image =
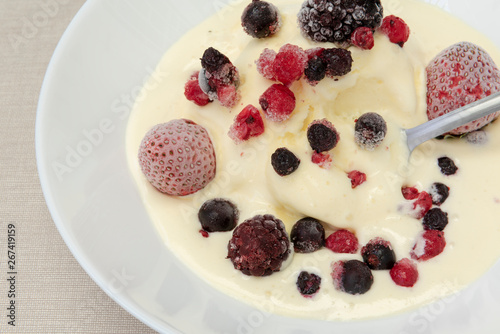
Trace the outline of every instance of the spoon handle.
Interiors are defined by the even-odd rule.
[[[406,130],[408,149],[412,152],[415,147],[426,141],[448,132],[467,123],[495,112],[500,111],[500,91],[487,97],[466,105],[451,112],[441,116],[410,129]]]

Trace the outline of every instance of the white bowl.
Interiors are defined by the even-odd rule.
[[[44,194],[54,220],[62,236],[79,263],[105,292],[133,315],[154,329],[166,333],[334,333],[500,333],[497,314],[500,309],[500,268],[498,264],[479,281],[457,294],[410,313],[369,321],[341,323],[287,318],[262,312],[222,294],[194,275],[165,248],[142,205],[128,168],[125,153],[125,132],[128,116],[135,96],[166,50],[187,30],[222,7],[242,0],[211,1],[135,0],[89,0],[75,18],[60,41],[48,69],[40,97],[36,128],[37,161]],[[500,13],[500,3],[496,1],[436,0],[428,1],[444,8],[485,33],[500,47],[497,18]]]

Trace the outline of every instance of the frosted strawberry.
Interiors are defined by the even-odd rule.
[[[500,72],[492,59],[485,50],[474,44],[467,42],[462,42],[453,45],[444,50],[435,57],[426,68],[427,76],[427,115],[430,120],[450,112],[458,108],[500,91]],[[497,118],[500,113],[496,112],[450,131],[451,135],[459,135],[479,129]]]
[[[216,158],[213,146],[207,131],[201,126],[190,120],[182,119],[178,119],[157,125],[147,132],[140,145],[138,155],[139,163],[142,171],[149,182],[161,192],[169,195],[182,196],[194,193],[203,188],[215,177],[216,169]]]

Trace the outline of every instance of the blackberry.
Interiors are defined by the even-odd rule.
[[[299,25],[304,35],[317,42],[334,42],[349,45],[351,40],[351,34],[359,27],[366,27],[374,29],[380,26],[383,18],[383,9],[380,0],[305,0],[298,14]]]
[[[337,144],[339,140],[339,135],[332,123],[325,119],[313,121],[308,127],[307,134],[307,138],[312,149],[318,153],[325,152],[330,150],[334,148]]]
[[[440,167],[441,173],[447,176],[452,175],[456,173],[458,169],[455,164],[453,160],[448,157],[445,156],[443,157],[438,158],[438,166]]]
[[[448,222],[448,215],[445,211],[444,213],[440,208],[432,208],[424,215],[423,220],[424,229],[427,230],[434,230],[443,231],[446,226],[447,226]]]
[[[318,83],[320,81],[325,78],[326,74],[326,66],[324,62],[317,56],[315,56],[309,60],[304,70],[304,73],[306,78],[308,82],[314,85]]]
[[[380,270],[391,269],[394,265],[396,261],[396,257],[391,245],[388,241],[378,237],[371,240],[361,249],[361,253],[363,260],[368,266],[371,269],[376,270]]]
[[[350,51],[340,48],[331,48],[323,50],[320,57],[326,66],[326,76],[332,78],[345,75],[351,71],[352,65],[353,60]]]
[[[272,4],[265,1],[253,0],[244,10],[241,19],[243,28],[246,33],[255,38],[265,38],[274,34],[279,31],[281,24],[281,18],[278,9]]]
[[[203,203],[198,213],[198,217],[203,229],[208,232],[214,232],[229,231],[235,228],[239,217],[239,212],[235,204],[225,199],[212,199]]]
[[[290,235],[291,240],[294,246],[295,252],[300,253],[310,253],[315,251],[319,249],[324,245],[325,241],[325,231],[322,225],[317,219],[307,217],[301,219],[295,223],[291,230]]]
[[[316,293],[320,288],[321,281],[321,277],[315,274],[306,272],[307,271],[301,271],[298,277],[296,284],[301,294],[305,296],[305,297],[309,297]]]
[[[357,144],[361,147],[371,151],[378,147],[385,137],[387,130],[387,126],[385,120],[377,113],[370,112],[364,114],[356,121],[355,128],[355,140]]]
[[[444,203],[449,196],[449,187],[442,183],[437,182],[432,184],[429,193],[431,195],[433,204],[438,206]]]
[[[253,276],[267,276],[281,269],[283,263],[288,257],[291,251],[287,232],[282,221],[271,215],[259,215],[246,220],[234,229],[232,237],[228,244],[228,253],[227,257],[232,261],[235,269],[240,270],[243,274]]]
[[[371,287],[373,283],[373,275],[369,267],[364,262],[357,260],[350,260],[346,261],[338,261],[333,264],[332,276],[335,288],[339,290],[354,295],[366,293]]]
[[[214,73],[220,70],[225,64],[229,64],[231,63],[227,56],[226,56],[214,48],[210,47],[205,50],[203,55],[201,59],[201,65],[206,71],[210,73]]]
[[[281,176],[285,176],[289,175],[295,171],[299,167],[300,161],[293,153],[286,148],[279,148],[271,155],[271,163],[273,167],[277,174]]]

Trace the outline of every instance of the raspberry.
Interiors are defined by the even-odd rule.
[[[447,176],[452,175],[453,175],[457,172],[458,168],[455,164],[453,160],[448,157],[445,156],[443,157],[438,158],[438,166],[440,167],[441,173]]]
[[[415,201],[413,202],[411,215],[415,218],[419,219],[423,218],[426,213],[431,209],[432,205],[432,199],[430,195],[426,192],[424,191],[420,193],[419,194]]]
[[[258,215],[254,217],[246,220],[235,228],[231,239],[228,244],[228,257],[232,262],[235,269],[240,270],[243,274],[253,276],[267,276],[281,269],[283,263],[288,257],[290,253],[290,243],[283,222],[271,215]]]
[[[201,59],[201,63],[204,70],[203,74],[208,82],[208,90],[203,80],[200,80],[200,85],[212,100],[218,99],[221,104],[222,105],[229,108],[233,107],[239,99],[239,95],[237,90],[240,80],[238,70],[230,61],[226,56],[213,48],[211,47],[206,49]]]
[[[403,258],[394,265],[390,271],[390,275],[392,279],[397,285],[405,287],[413,287],[416,282],[417,282],[418,278],[418,272],[416,263],[407,258]]]
[[[351,71],[353,60],[350,51],[340,48],[331,48],[327,49],[324,49],[320,56],[322,60],[326,66],[326,76],[332,78],[345,75]]]
[[[265,1],[253,0],[244,10],[241,19],[243,28],[246,33],[255,38],[265,38],[278,32],[281,25],[281,18],[278,9],[272,4]]]
[[[303,34],[316,42],[334,42],[346,44],[350,42],[352,33],[360,26],[375,28],[381,25],[383,14],[383,9],[379,0],[306,0],[302,5],[301,9],[298,15],[299,25]]]
[[[332,266],[332,276],[334,285],[336,289],[353,295],[362,294],[366,293],[371,287],[373,283],[373,276],[371,270],[365,263],[358,260],[349,260],[347,261],[337,261]]]
[[[295,108],[295,96],[293,92],[287,87],[281,84],[273,84],[260,96],[259,102],[264,112],[265,117],[270,120],[276,122],[280,122],[288,119]]]
[[[351,36],[351,43],[356,46],[364,50],[369,50],[373,48],[374,44],[373,30],[371,28],[367,27],[358,27],[353,33]]]
[[[351,180],[351,186],[353,189],[365,182],[367,178],[365,173],[360,172],[360,171],[355,170],[348,173],[348,176]]]
[[[400,18],[393,15],[389,15],[383,19],[382,24],[380,27],[380,31],[384,34],[388,36],[391,42],[397,44],[402,48],[409,38],[410,30],[408,26],[405,21]]]
[[[419,192],[417,188],[413,187],[402,187],[402,189],[401,189],[403,197],[407,200],[412,200],[418,198]]]
[[[203,203],[198,213],[198,218],[204,231],[209,232],[215,232],[230,231],[235,228],[239,217],[239,212],[235,204],[225,199],[220,199],[218,198],[209,200]]]
[[[390,269],[394,266],[396,257],[391,245],[390,242],[378,237],[371,240],[361,249],[361,253],[363,260],[368,266],[371,270],[383,270]]]
[[[320,168],[327,169],[331,169],[332,159],[329,153],[324,152],[318,153],[315,151],[313,151],[311,162],[318,165]]]
[[[307,271],[302,271],[298,276],[296,284],[298,288],[300,293],[305,297],[311,297],[320,289],[321,281],[321,277],[315,274],[306,272]]]
[[[448,223],[448,215],[445,211],[444,213],[440,208],[432,208],[427,212],[423,218],[423,223],[425,231],[426,230],[434,230],[443,231],[446,226]]]
[[[273,167],[277,174],[281,176],[285,176],[289,175],[295,171],[299,167],[300,161],[293,153],[286,148],[279,148],[271,155],[271,163]]]
[[[274,74],[275,79],[287,86],[300,79],[304,71],[305,66],[308,59],[307,55],[302,48],[291,44],[286,44],[282,46],[277,54],[272,66],[272,70]]]
[[[183,119],[177,119],[153,127],[147,132],[140,145],[138,155],[139,163],[142,171],[149,182],[160,191],[169,195],[182,196],[194,193],[203,188],[215,177],[216,169],[216,157],[212,143],[206,130],[192,121]]]
[[[311,147],[315,152],[319,153],[328,151],[334,148],[337,144],[340,138],[339,134],[332,123],[326,119],[316,120],[309,124],[307,131],[307,138]]]
[[[437,182],[432,184],[429,193],[431,195],[433,204],[438,206],[444,203],[449,196],[449,187],[442,183]]]
[[[275,77],[273,70],[273,63],[276,58],[277,53],[273,50],[266,48],[265,48],[259,57],[255,62],[257,66],[257,69],[260,74],[267,79],[272,80],[276,80]]]
[[[264,123],[260,113],[257,108],[251,105],[248,105],[237,115],[234,122],[229,131],[228,135],[237,143],[248,140],[249,138],[258,136],[264,133]]]
[[[204,106],[211,102],[212,102],[208,95],[203,91],[199,84],[198,80],[198,76],[199,72],[195,72],[186,83],[184,93],[185,97],[190,101],[192,101],[199,106]]]
[[[385,120],[377,113],[370,112],[364,114],[357,119],[355,126],[355,140],[358,145],[363,148],[367,150],[371,151],[378,147],[384,139],[387,131],[387,126]]]
[[[307,82],[313,86],[314,86],[320,81],[325,78],[326,74],[326,66],[319,56],[314,56],[313,58],[309,59],[305,68],[304,72]]]
[[[356,237],[353,233],[345,229],[341,229],[336,231],[329,235],[325,242],[325,247],[336,253],[346,253],[353,254],[357,252],[359,245],[358,239]]]
[[[325,240],[325,231],[322,225],[317,219],[307,217],[301,219],[295,223],[291,230],[290,235],[291,240],[294,246],[295,252],[300,253],[310,253],[315,251],[319,249],[324,246]]]
[[[427,81],[427,115],[430,120],[450,112],[458,108],[500,91],[500,72],[493,60],[483,48],[471,43],[463,42],[452,45],[437,55],[426,67]],[[448,133],[454,135],[459,135],[480,129],[498,117],[500,112],[496,112],[457,128]]]
[[[444,236],[444,232],[436,230],[425,230],[418,238],[410,254],[413,259],[420,261],[425,261],[430,259],[440,254],[445,249],[446,243]]]

